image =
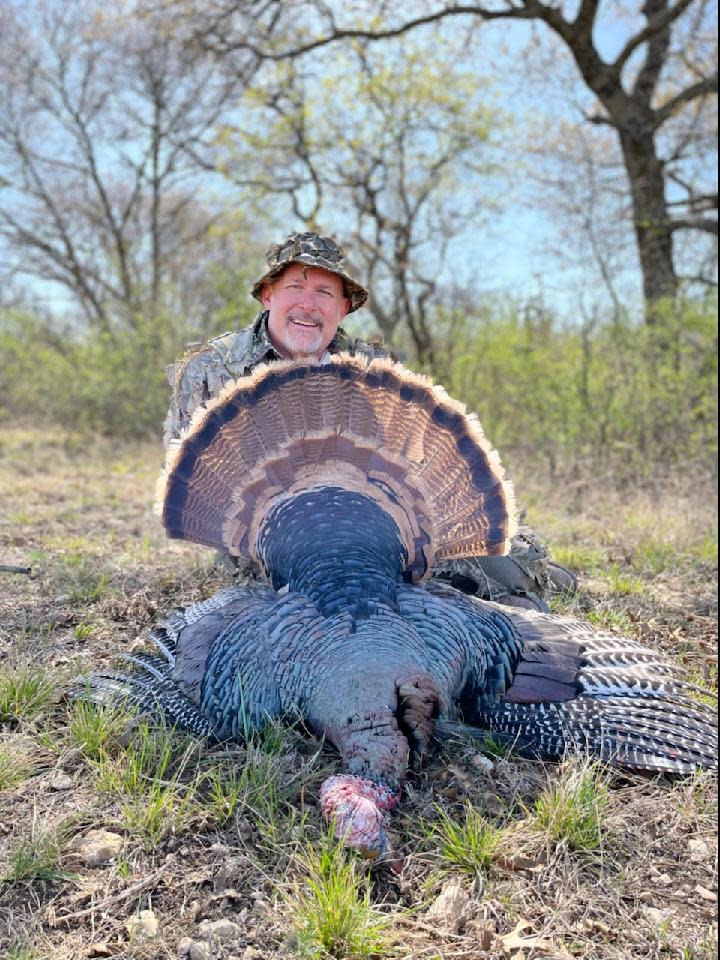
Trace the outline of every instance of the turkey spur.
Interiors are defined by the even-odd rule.
[[[383,818],[396,804],[410,764],[421,762],[437,720],[462,722],[495,733],[528,754],[550,758],[581,750],[628,768],[675,773],[717,766],[716,711],[691,697],[694,688],[654,652],[622,638],[596,632],[579,621],[502,606],[470,597],[428,576],[434,564],[460,557],[504,554],[516,527],[513,491],[477,420],[439,387],[387,359],[365,359],[341,354],[320,365],[293,361],[264,367],[230,385],[195,416],[186,434],[170,447],[157,505],[169,536],[221,548],[261,564],[269,585],[231,587],[170,617],[152,634],[158,651],[133,657],[135,670],[91,678],[94,699],[124,698],[198,734],[218,739],[238,738],[275,718],[300,718],[339,749],[343,770],[321,786],[322,810],[348,845],[374,853],[384,848]]]

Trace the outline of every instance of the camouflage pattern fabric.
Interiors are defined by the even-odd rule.
[[[217,394],[227,382],[248,374],[258,364],[281,359],[271,343],[267,329],[268,314],[263,310],[250,326],[238,332],[229,332],[211,340],[205,345],[191,345],[184,358],[167,369],[167,377],[174,390],[164,426],[165,447],[187,428],[195,410]],[[577,584],[572,574],[549,559],[546,547],[534,531],[524,525],[512,541],[510,554],[505,557],[476,557],[454,560],[434,569],[433,575],[468,593],[482,598],[543,611],[549,610],[543,598],[552,590],[576,590]],[[349,337],[340,327],[328,348],[328,353],[348,352],[369,357],[388,357],[391,353],[380,345]],[[260,570],[250,561],[219,553],[216,561],[240,580],[261,580]]]

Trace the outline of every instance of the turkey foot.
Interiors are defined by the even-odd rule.
[[[397,721],[402,731],[407,737],[412,748],[411,767],[416,772],[420,769],[426,753],[433,730],[433,719],[438,716],[444,705],[437,685],[434,679],[426,673],[419,672],[398,677],[395,682],[398,696]]]

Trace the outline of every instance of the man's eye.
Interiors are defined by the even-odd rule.
[[[327,290],[319,290],[318,292],[323,295],[325,296],[332,297],[333,295],[331,291]]]

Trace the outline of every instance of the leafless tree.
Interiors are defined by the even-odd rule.
[[[151,314],[161,306],[165,284],[208,245],[209,232],[220,216],[211,203],[201,201],[198,178],[213,171],[213,130],[245,78],[236,69],[229,75],[207,56],[180,49],[157,22],[139,22],[122,7],[110,9],[89,0],[72,4],[3,5],[0,14],[0,243],[7,268],[41,283],[63,289],[89,327],[108,332],[119,322],[132,324],[142,311]]]

